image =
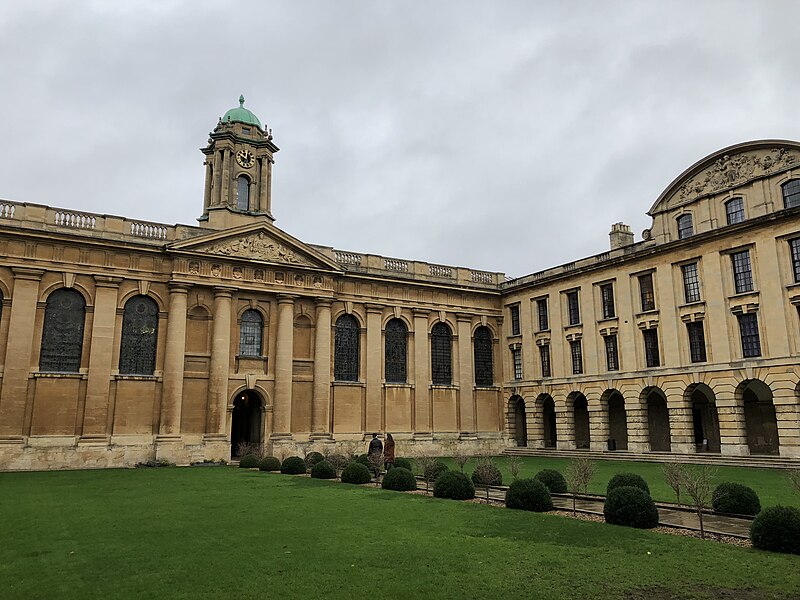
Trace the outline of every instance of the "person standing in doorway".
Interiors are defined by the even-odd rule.
[[[395,457],[395,443],[391,434],[387,432],[386,438],[386,442],[384,448],[384,461],[385,467],[387,471],[394,467]]]

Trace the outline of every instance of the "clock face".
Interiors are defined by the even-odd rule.
[[[255,162],[255,158],[252,152],[248,150],[241,150],[237,152],[236,157],[237,162],[244,168],[249,168],[253,166]]]

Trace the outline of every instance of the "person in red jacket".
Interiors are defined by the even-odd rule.
[[[395,457],[395,443],[391,434],[387,434],[385,443],[384,448],[384,463],[387,471],[394,467]]]

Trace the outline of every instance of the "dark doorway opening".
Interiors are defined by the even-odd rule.
[[[543,403],[543,415],[544,437],[544,444],[545,448],[555,448],[557,445],[557,438],[556,415],[554,402],[551,396],[545,396]]]
[[[525,403],[522,397],[517,396],[514,406],[515,438],[518,447],[527,447],[527,428]]]
[[[669,452],[671,449],[670,429],[668,408],[666,399],[661,391],[657,389],[652,389],[647,396],[647,410],[650,451]]]
[[[588,403],[586,397],[582,394],[578,394],[574,400],[574,424],[575,444],[577,449],[586,449],[590,448],[590,428],[588,408]]]
[[[624,398],[619,392],[613,391],[608,397],[608,413],[610,442],[613,441],[609,446],[617,450],[628,450],[628,441],[627,422]]]
[[[779,455],[779,442],[776,413],[773,401],[773,395],[768,385],[759,380],[752,380],[746,383],[742,391],[747,440],[750,454]]]
[[[242,456],[242,451],[246,450],[248,446],[263,444],[263,403],[259,395],[251,390],[246,390],[237,394],[234,400],[231,422],[231,458]]]
[[[697,452],[707,452],[720,453],[720,435],[718,414],[713,392],[706,384],[698,384],[690,389],[690,401],[692,409],[694,436],[694,440]]]

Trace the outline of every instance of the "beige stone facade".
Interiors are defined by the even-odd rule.
[[[506,282],[503,274],[343,251],[301,242],[273,225],[271,187],[275,147],[268,129],[237,118],[219,121],[205,149],[206,185],[200,227],[175,226],[0,200],[0,366],[0,469],[31,469],[124,466],[159,457],[180,463],[229,458],[241,442],[264,443],[300,452],[363,439],[371,432],[392,432],[403,452],[451,452],[457,443],[472,452],[496,452],[509,445],[642,451],[800,455],[798,420],[800,263],[800,217],[791,194],[800,175],[800,144],[781,140],[742,144],[707,157],[682,174],[650,209],[654,224],[638,244],[625,226],[614,226],[610,252]]]

